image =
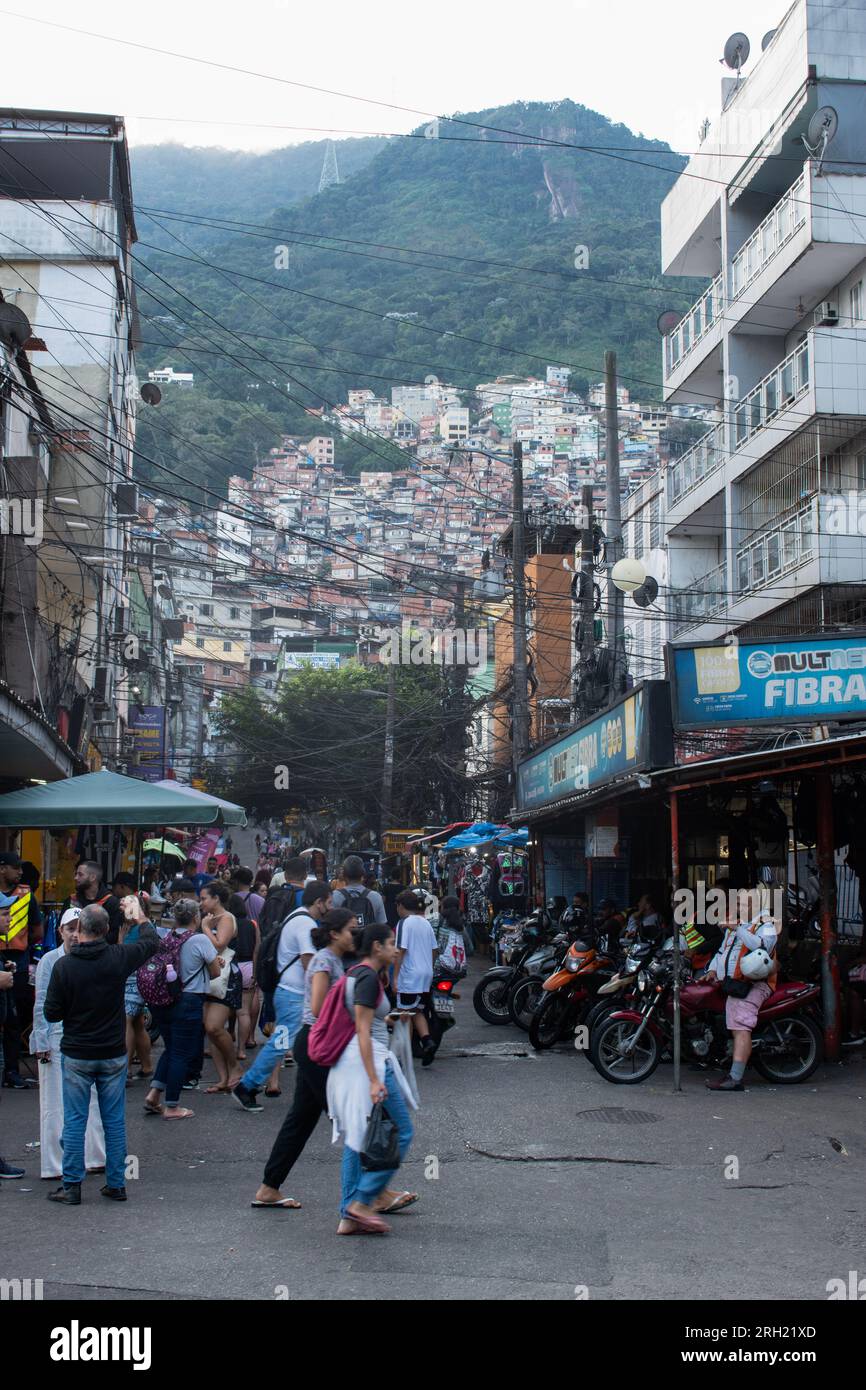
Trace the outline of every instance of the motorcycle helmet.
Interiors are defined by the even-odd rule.
[[[740,962],[740,971],[744,978],[754,981],[761,981],[767,979],[772,972],[773,964],[771,957],[763,948],[758,948],[746,954]]]

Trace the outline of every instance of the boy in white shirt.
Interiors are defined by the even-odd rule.
[[[424,914],[424,902],[413,890],[405,890],[398,895],[395,901],[398,919],[393,985],[397,996],[397,1011],[413,1014],[414,1025],[422,1050],[422,1066],[429,1066],[435,1057],[435,1045],[430,1037],[428,1023],[423,1011],[423,1006],[432,981],[434,964],[438,949],[435,933]]]

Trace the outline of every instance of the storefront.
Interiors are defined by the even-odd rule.
[[[676,770],[661,777],[670,801],[673,883],[697,892],[720,887],[730,896],[742,889],[764,891],[784,930],[779,950],[792,974],[821,980],[826,1055],[837,1056],[844,1013],[839,972],[862,951],[861,871],[866,871],[866,634],[844,634],[757,643],[725,643],[669,649]]]
[[[669,860],[668,817],[661,790],[653,790],[647,774],[655,768],[670,768],[673,760],[670,694],[667,681],[648,681],[636,687],[612,708],[531,754],[518,768],[516,806],[512,822],[529,825],[535,899],[571,898],[576,891],[587,891],[594,908],[605,898],[613,898],[624,907],[646,891],[657,898],[665,893]]]

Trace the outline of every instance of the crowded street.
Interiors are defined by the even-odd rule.
[[[38,1100],[35,1091],[3,1092],[5,1157],[26,1169],[25,1179],[2,1184],[4,1226],[27,1231],[27,1250],[13,1263],[16,1275],[43,1280],[45,1299],[336,1299],[746,1299],[751,1300],[826,1299],[828,1280],[847,1278],[866,1242],[862,1196],[866,1147],[866,1058],[861,1050],[797,1088],[755,1082],[742,1097],[710,1096],[699,1073],[685,1072],[682,1093],[672,1093],[671,1064],[663,1064],[646,1084],[630,1088],[609,1086],[569,1042],[536,1054],[519,1028],[487,1026],[473,1011],[470,995],[486,964],[475,960],[456,1003],[456,1024],[443,1043],[434,1066],[418,1071],[421,1098],[412,1150],[400,1173],[400,1185],[421,1193],[417,1205],[393,1217],[388,1241],[338,1241],[340,1155],[323,1120],[283,1189],[303,1204],[300,1210],[265,1212],[250,1208],[264,1159],[292,1098],[293,1070],[282,1069],[282,1096],[264,1100],[261,1114],[245,1114],[229,1096],[183,1092],[196,1111],[193,1121],[169,1129],[141,1113],[144,1082],[128,1089],[128,1147],[137,1164],[126,1207],[100,1201],[96,1177],[86,1180],[80,1209],[59,1210],[43,1200],[50,1183],[39,1181]],[[741,1261],[742,1230],[750,1231],[749,1259]],[[235,832],[242,853],[250,832]]]

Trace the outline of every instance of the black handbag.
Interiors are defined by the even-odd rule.
[[[388,1172],[397,1168],[400,1162],[398,1129],[396,1124],[387,1112],[382,1102],[377,1102],[374,1106],[369,1119],[360,1158],[362,1170],[373,1172]]]
[[[242,1008],[243,1000],[243,978],[236,960],[232,960],[230,967],[227,990],[223,1000],[224,1005],[231,1010],[237,1011]]]
[[[752,986],[750,981],[744,980],[738,980],[727,976],[721,983],[721,988],[723,993],[728,996],[740,999],[745,998],[748,994]]]

